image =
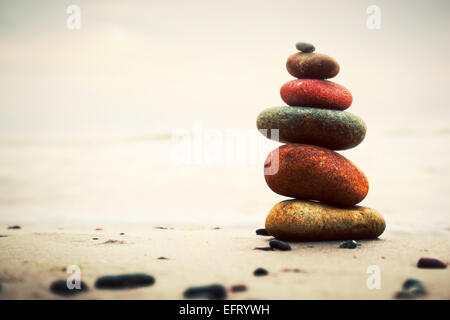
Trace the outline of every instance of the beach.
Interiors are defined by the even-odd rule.
[[[427,295],[416,299],[450,299],[450,269],[419,269],[416,265],[420,257],[432,257],[449,262],[450,237],[446,234],[387,232],[376,240],[361,241],[357,249],[339,249],[339,241],[291,243],[292,251],[260,251],[253,248],[268,246],[269,237],[255,235],[255,228],[245,227],[196,226],[122,225],[101,226],[101,230],[96,230],[98,226],[72,227],[42,226],[24,226],[20,229],[7,229],[7,225],[0,225],[0,234],[8,236],[0,238],[0,281],[3,287],[0,298],[5,299],[182,299],[184,291],[189,287],[221,283],[227,290],[227,299],[393,299],[405,280],[411,278],[421,281],[426,289]],[[147,273],[155,278],[154,285],[137,289],[109,290],[96,289],[94,285],[97,278],[107,275],[119,275],[129,273]],[[52,282],[69,278],[65,270],[69,265],[78,265],[81,270],[81,280],[89,286],[89,291],[70,297],[55,295],[49,289]],[[368,289],[367,282],[371,274],[368,266],[378,266],[380,273],[380,288]],[[233,293],[228,289],[241,283],[248,288],[245,292]],[[253,271],[260,266],[268,271],[268,276],[254,276]]]

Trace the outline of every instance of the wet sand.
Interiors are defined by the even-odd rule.
[[[450,231],[437,234],[425,233],[386,232],[376,241],[360,241],[361,245],[355,249],[339,249],[339,241],[323,242],[291,243],[292,251],[266,251],[254,250],[255,247],[266,247],[271,237],[257,236],[253,227],[185,227],[179,226],[160,229],[155,225],[128,225],[69,227],[21,225],[21,229],[7,229],[6,224],[0,227],[0,247],[0,281],[2,288],[0,299],[65,299],[49,291],[51,282],[69,277],[64,269],[70,265],[79,265],[81,269],[81,278],[89,287],[89,291],[68,299],[182,299],[184,290],[190,286],[205,285],[216,283],[224,285],[227,289],[236,284],[245,284],[248,288],[246,292],[234,293],[228,291],[228,299],[393,299],[406,279],[413,278],[422,281],[428,294],[420,299],[450,299],[450,269],[420,269],[415,266],[420,257],[435,257],[447,263],[450,259]],[[115,290],[99,290],[94,287],[95,280],[101,276],[139,272],[148,273],[156,278],[155,285],[137,289]],[[379,266],[381,276],[381,288],[369,290],[366,284],[369,274],[367,268],[373,265]],[[269,271],[268,276],[255,277],[252,272],[259,266]],[[99,227],[104,230],[94,230]]]

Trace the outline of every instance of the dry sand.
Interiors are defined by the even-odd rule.
[[[50,285],[55,280],[68,278],[64,268],[70,265],[81,265],[82,279],[91,289],[70,299],[181,299],[184,290],[190,286],[218,283],[228,288],[235,284],[246,284],[248,288],[247,292],[227,294],[229,299],[392,299],[407,277],[421,280],[429,293],[423,299],[450,299],[450,269],[420,269],[415,266],[419,257],[434,257],[449,262],[450,233],[432,234],[418,234],[387,232],[376,241],[361,241],[361,246],[356,249],[338,249],[339,242],[301,243],[292,243],[292,251],[260,251],[253,248],[267,246],[271,237],[257,236],[252,228],[175,227],[161,230],[149,225],[102,226],[103,230],[95,231],[96,226],[81,227],[33,226],[24,225],[21,229],[13,230],[4,225],[0,225],[0,244],[0,282],[3,287],[0,299],[61,299],[48,290]],[[94,283],[99,276],[141,272],[153,275],[157,282],[152,286],[143,288],[112,291],[94,289]],[[368,290],[366,283],[368,276],[367,269],[371,265],[379,266],[381,273],[381,289]],[[269,276],[253,277],[253,272],[258,266],[269,270]],[[162,261],[158,257],[169,258]]]

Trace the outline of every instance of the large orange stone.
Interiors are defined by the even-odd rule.
[[[384,232],[386,224],[384,219],[376,210],[360,206],[355,206],[347,208],[343,208],[335,207],[311,201],[299,200],[287,200],[274,205],[266,219],[265,227],[269,234],[281,240],[302,241],[345,240],[370,239],[376,238]]]
[[[364,199],[368,192],[369,187],[368,180],[361,170],[356,167],[353,163],[341,155],[333,151],[320,147],[310,145],[298,144],[288,144],[280,147],[271,152],[266,159],[264,171],[267,184],[273,191],[281,195],[298,199],[311,200],[317,200],[329,204],[340,206],[352,206],[358,203]]]

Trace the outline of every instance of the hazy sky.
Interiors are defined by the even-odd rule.
[[[204,126],[254,128],[257,115],[264,108],[284,104],[279,95],[280,85],[292,79],[285,69],[286,58],[295,51],[295,41],[311,41],[319,51],[333,57],[341,64],[340,74],[332,80],[347,87],[355,97],[350,111],[361,116],[372,130],[412,128],[447,128],[450,113],[448,103],[450,62],[448,56],[450,49],[450,1],[334,1],[274,1],[103,1],[85,0],[63,1],[34,1],[0,0],[0,134],[32,135],[39,133],[58,135],[102,133],[168,132],[177,127],[191,128],[195,120],[203,120]],[[71,3],[81,7],[81,30],[71,31],[66,28],[67,8]],[[376,3],[381,9],[381,30],[370,30],[366,27],[367,7]]]

